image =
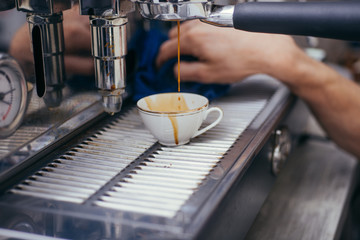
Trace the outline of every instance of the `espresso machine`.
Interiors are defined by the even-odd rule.
[[[358,2],[354,1],[322,2],[241,2],[234,5],[227,5],[223,6],[215,1],[199,1],[195,0],[185,1],[181,1],[135,0],[142,15],[146,18],[164,20],[162,21],[177,20],[199,19],[205,22],[216,26],[233,27],[236,29],[254,32],[272,33],[309,36],[331,38],[347,40],[359,40],[360,37],[359,30],[353,27],[359,23],[359,11],[360,7]]]
[[[79,0],[80,14],[89,16],[90,20],[92,53],[94,60],[96,86],[102,98],[104,109],[108,113],[120,112],[122,103],[122,97],[125,91],[126,68],[125,59],[127,51],[126,25],[128,21],[127,15],[135,10],[134,2],[144,18],[166,21],[200,19],[205,22],[219,26],[223,26],[250,31],[325,37],[349,40],[358,40],[360,36],[360,30],[353,27],[360,23],[359,11],[360,4],[353,2],[281,2],[273,3],[259,2],[239,3],[235,5],[227,6],[218,5],[212,0],[184,0],[169,1],[147,0],[109,0],[103,1]],[[62,21],[62,12],[78,2],[71,0],[54,0],[50,1],[30,0],[17,0],[16,4],[19,11],[27,12],[27,19],[29,26],[33,49],[37,92],[39,97],[44,97],[45,104],[49,107],[59,106],[62,98],[62,89],[66,77],[63,58],[64,50],[64,45]],[[15,0],[6,0],[1,3],[1,10],[12,9],[15,5]]]
[[[126,13],[134,10],[131,2],[123,1],[85,1],[79,1],[80,7],[80,14],[90,16],[92,52],[94,59],[96,85],[102,98],[104,106],[104,110],[108,112],[116,112],[120,111],[122,103],[122,96],[124,92],[125,84],[125,62],[124,58],[126,53],[126,31],[125,27],[127,22]],[[49,107],[56,107],[60,105],[62,98],[62,90],[66,77],[66,73],[64,63],[64,41],[62,21],[62,11],[71,8],[74,2],[70,0],[38,1],[16,1],[18,11],[27,12],[27,22],[28,20],[33,52],[37,93],[39,97],[44,97],[45,104]],[[5,1],[3,10],[14,7],[14,1]]]

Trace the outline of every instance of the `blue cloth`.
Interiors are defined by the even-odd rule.
[[[173,71],[174,66],[177,61],[177,58],[171,59],[164,64],[160,69],[156,69],[155,62],[161,44],[169,38],[163,33],[156,29],[148,31],[142,31],[138,32],[129,44],[129,52],[134,51],[138,59],[138,64],[132,76],[129,76],[131,79],[133,95],[133,100],[136,101],[143,97],[156,93],[169,92],[178,92],[178,83]],[[203,84],[192,82],[180,82],[181,92],[197,93],[206,97],[210,100],[222,96],[227,93],[230,87],[228,84]],[[182,56],[181,59],[186,61],[197,60],[189,56]]]

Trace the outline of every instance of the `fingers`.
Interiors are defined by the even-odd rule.
[[[203,24],[196,20],[188,21],[182,23],[180,29],[180,51],[181,55],[190,55],[196,57],[201,56],[202,46],[198,44],[202,41],[196,34],[194,30],[198,24]],[[169,31],[169,40],[164,42],[161,46],[156,60],[156,66],[159,68],[162,64],[168,60],[177,56],[177,48],[178,42],[177,35],[178,35],[176,26]]]
[[[163,63],[172,58],[176,56],[177,56],[177,40],[168,40],[163,43],[160,48],[159,51],[158,55],[156,59],[156,65],[158,68],[163,65]]]
[[[180,54],[183,55],[190,55],[196,57],[198,57],[202,55],[203,48],[201,44],[200,46],[202,40],[198,38],[194,37],[195,36],[191,33],[187,32],[183,32],[181,36],[180,37]],[[162,64],[168,60],[177,56],[178,52],[178,39],[176,38],[171,38],[163,43],[160,48],[159,51],[156,61],[156,66],[159,68]]]
[[[159,68],[162,64],[168,60],[177,56],[178,52],[178,43],[177,39],[171,39],[166,41],[161,45],[156,61],[156,66]],[[195,50],[192,46],[191,44],[186,44],[186,40],[180,40],[180,51],[181,55],[189,55],[196,56],[196,54]]]
[[[181,23],[180,28],[180,33],[184,33],[186,32],[195,26],[199,21],[195,20],[189,20],[191,21],[186,21]],[[177,38],[178,33],[177,28],[177,26],[174,26],[169,32],[169,38]]]
[[[75,74],[87,76],[95,74],[94,73],[94,67],[93,58],[91,57],[82,57],[74,55],[66,55],[64,59],[66,71],[70,74]]]
[[[180,77],[181,81],[195,81],[203,83],[208,83],[212,82],[211,74],[208,67],[205,63],[199,62],[186,62],[182,61],[180,65]],[[174,69],[174,73],[177,78],[178,70],[178,66],[179,65],[175,64]]]

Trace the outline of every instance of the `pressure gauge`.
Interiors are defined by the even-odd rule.
[[[25,113],[27,104],[27,96],[28,94],[26,81],[22,70],[16,61],[9,56],[5,54],[0,54],[0,138],[4,138],[10,136],[18,128],[21,123]]]

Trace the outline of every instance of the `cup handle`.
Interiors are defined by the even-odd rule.
[[[202,134],[208,130],[214,127],[220,122],[223,117],[223,111],[218,107],[211,107],[209,110],[208,108],[205,114],[204,119],[205,120],[207,118],[208,114],[212,112],[217,111],[219,114],[218,118],[212,123],[209,125],[201,129],[196,132],[195,133],[192,137],[193,138],[198,136]]]

